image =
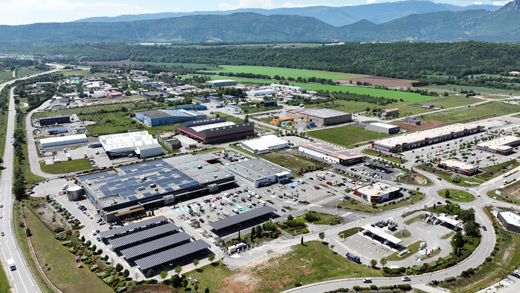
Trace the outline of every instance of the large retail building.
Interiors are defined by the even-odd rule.
[[[300,110],[292,110],[286,112],[286,116],[294,118],[297,121],[310,122],[314,122],[316,126],[326,126],[333,125],[350,122],[352,121],[352,114],[329,109],[302,109]]]
[[[299,151],[305,154],[325,160],[334,163],[344,165],[349,165],[353,164],[358,163],[363,160],[365,156],[347,149],[343,148],[333,145],[325,143],[319,142],[314,142],[305,144],[299,146]]]
[[[255,135],[254,127],[254,123],[235,124],[235,122],[227,121],[225,116],[216,118],[186,122],[181,124],[178,129],[179,132],[185,135],[205,144],[210,144],[243,139]]]

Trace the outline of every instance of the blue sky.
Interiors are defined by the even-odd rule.
[[[41,22],[62,22],[95,16],[115,16],[123,14],[136,14],[162,12],[216,10],[227,10],[239,8],[261,8],[296,7],[319,5],[337,6],[366,4],[398,1],[396,0],[145,0],[25,0],[0,0],[0,24],[14,25]],[[433,2],[441,2],[464,6],[474,4],[486,4],[503,5],[509,1],[478,0],[441,0]]]

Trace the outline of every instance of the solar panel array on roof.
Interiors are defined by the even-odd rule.
[[[118,234],[122,234],[134,229],[138,228],[142,228],[147,226],[163,222],[167,222],[169,220],[164,216],[159,216],[152,218],[137,222],[132,222],[124,226],[115,228],[113,229],[100,232],[100,237],[102,238],[106,238],[111,237]]]
[[[166,247],[171,246],[188,241],[189,243],[190,237],[188,234],[183,232],[179,232],[172,235],[170,235],[148,242],[124,249],[120,251],[128,260],[162,249]]]
[[[217,221],[209,223],[209,224],[213,229],[218,230],[224,229],[243,222],[259,217],[264,216],[276,211],[275,209],[269,206],[264,206],[259,208],[250,210],[246,212]]]
[[[166,223],[166,224],[155,227],[126,235],[118,238],[111,239],[110,238],[108,242],[112,245],[113,250],[135,243],[149,239],[155,237],[171,232],[177,231],[178,227],[172,223]]]
[[[209,244],[202,240],[199,240],[189,243],[173,248],[163,251],[159,253],[136,260],[135,262],[140,268],[143,271],[147,270],[166,263],[174,261],[183,257],[197,252],[202,251],[210,247]]]

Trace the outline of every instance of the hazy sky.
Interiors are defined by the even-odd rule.
[[[342,6],[347,5],[355,5],[398,1],[396,0],[273,0],[21,0],[20,0],[0,0],[0,24],[14,25],[41,22],[62,22],[95,16],[115,16],[123,14],[135,14],[161,12],[180,12],[210,10],[227,10],[239,8],[267,8],[290,7],[299,7],[317,5]],[[440,0],[436,2],[448,3],[463,6],[474,4],[486,4],[503,5],[510,1],[476,0]]]

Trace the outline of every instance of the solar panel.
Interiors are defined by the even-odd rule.
[[[168,219],[164,216],[160,216],[152,218],[137,222],[131,222],[124,226],[115,228],[113,229],[100,232],[100,237],[105,238],[111,237],[118,234],[122,234],[134,229],[139,228],[145,227],[149,225],[155,224],[168,221]]]
[[[276,211],[274,208],[268,206],[264,206],[259,208],[251,210],[250,211],[233,216],[217,221],[208,224],[215,230],[219,230],[233,226],[259,217],[264,216]]]
[[[114,250],[135,243],[165,234],[169,232],[173,232],[178,230],[178,227],[172,223],[169,223],[161,225],[155,227],[143,230],[120,237],[108,240]]]
[[[176,260],[189,255],[209,248],[211,246],[203,240],[198,240],[193,242],[186,244],[170,249],[161,252],[156,254],[139,259],[135,260],[135,263],[139,266],[142,271],[167,263],[172,262]]]
[[[141,244],[128,248],[121,250],[121,253],[129,260],[164,248],[180,244],[180,243],[189,242],[190,236],[184,232],[181,232],[170,235],[148,242]]]

